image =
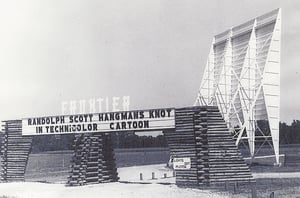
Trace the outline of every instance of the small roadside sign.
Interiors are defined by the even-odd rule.
[[[173,169],[176,170],[183,170],[190,169],[191,167],[191,158],[174,158],[173,161]]]

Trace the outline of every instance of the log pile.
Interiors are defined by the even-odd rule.
[[[245,182],[254,181],[251,173],[249,168],[243,158],[239,150],[235,144],[235,142],[228,128],[217,107],[209,107],[206,115],[207,119],[206,123],[207,129],[207,134],[208,146],[209,180],[210,184],[218,183],[222,182],[234,182],[243,181]]]
[[[164,131],[170,150],[172,157],[179,158],[183,158],[187,157],[191,158],[191,169],[187,170],[176,170],[176,184],[179,186],[204,186],[221,183],[232,182],[248,182],[254,181],[249,168],[243,159],[239,149],[235,146],[235,142],[220,113],[217,107],[207,106],[202,107],[196,107],[176,109],[175,116],[176,120],[175,121],[176,126],[175,130]]]
[[[12,120],[3,122],[3,129],[4,135],[1,141],[1,178],[0,176],[1,181],[5,182],[20,181],[24,181],[24,177],[29,155],[31,148],[32,141],[32,137],[26,136],[22,136],[22,124],[21,120]]]
[[[88,133],[86,134],[80,134],[75,136],[74,145],[74,155],[72,158],[71,172],[67,184],[70,186],[76,186],[83,185],[118,181],[117,171],[113,153],[112,142],[109,135],[97,133],[90,134]]]
[[[200,108],[194,109],[195,114],[193,115],[194,123],[195,138],[196,146],[195,144],[197,156],[197,167],[198,185],[209,185],[210,181],[209,174],[209,153],[208,136],[207,131],[208,133],[207,126],[207,116],[208,108],[212,108],[210,107],[206,107],[204,108]]]
[[[170,155],[174,158],[184,158],[186,157],[191,158],[191,169],[185,170],[176,170],[176,184],[179,186],[187,186],[191,187],[194,186],[198,186],[198,179],[197,172],[198,170],[197,165],[196,144],[195,140],[194,121],[194,109],[190,108],[184,108],[180,109],[175,109],[175,124],[176,126],[174,130],[163,131],[167,142],[170,149]]]

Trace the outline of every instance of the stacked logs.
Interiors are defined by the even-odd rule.
[[[194,126],[196,147],[197,159],[197,168],[198,184],[201,185],[209,185],[210,180],[209,179],[209,157],[208,153],[209,153],[208,149],[209,145],[208,144],[207,123],[207,112],[209,107],[205,107],[207,108],[199,108],[195,109],[194,120]]]
[[[80,134],[75,136],[74,145],[74,155],[72,158],[71,172],[68,181],[68,186],[76,186],[83,185],[118,181],[117,169],[116,168],[113,151],[112,142],[109,135],[101,134],[97,133],[91,134]]]
[[[191,158],[191,169],[185,170],[176,170],[176,184],[179,186],[187,186],[191,187],[196,186],[205,186],[218,183],[235,182],[245,182],[254,181],[250,171],[241,154],[237,147],[230,132],[217,107],[207,106],[202,107],[196,107],[176,109],[175,116],[175,123],[176,127],[175,130],[163,131],[170,149],[171,155],[176,158],[182,158],[187,157]]]
[[[209,107],[207,113],[207,132],[209,163],[209,179],[210,183],[216,183],[246,181],[254,181],[252,175],[239,150],[235,144],[235,142],[228,128],[217,107]]]
[[[104,160],[102,166],[102,175],[103,181],[101,182],[115,182],[119,180],[118,174],[117,172],[116,163],[114,155],[113,146],[113,142],[111,138],[111,135],[109,134],[106,135],[102,134],[103,142],[103,152]]]
[[[164,135],[170,149],[170,153],[173,158],[184,158],[186,157],[191,158],[191,169],[185,170],[176,170],[176,184],[179,186],[188,186],[190,187],[198,185],[197,169],[197,158],[195,144],[194,120],[193,118],[194,114],[194,109],[190,108],[183,108],[181,109],[175,109],[175,126],[176,124],[175,130],[164,131]]]
[[[1,181],[9,182],[16,181],[24,181],[24,177],[29,155],[31,148],[32,141],[32,137],[26,136],[22,136],[22,120],[12,120],[10,121],[5,121],[3,127],[4,136],[2,137],[1,144]]]

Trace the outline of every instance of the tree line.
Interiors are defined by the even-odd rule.
[[[165,139],[163,135],[159,135],[155,137],[149,136],[140,136],[133,134],[135,133],[129,133],[124,132],[120,133],[112,133],[112,139],[114,147],[115,148],[132,148],[155,147],[167,147],[167,144]],[[33,136],[32,152],[35,153],[47,151],[64,150],[69,150],[73,149],[73,144],[75,136],[71,134],[63,134],[65,135],[43,136]]]
[[[289,125],[283,122],[281,123],[280,121],[280,134],[279,132],[280,138],[280,144],[295,144],[300,143],[300,120],[293,120],[293,122]]]

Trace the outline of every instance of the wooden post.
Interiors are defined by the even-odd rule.
[[[251,182],[251,197],[253,198],[257,198],[257,197],[256,183],[255,182]]]
[[[237,193],[238,187],[238,186],[237,182],[234,182],[234,193]]]
[[[152,179],[155,179],[155,174],[156,173],[152,172]]]
[[[140,180],[143,180],[143,175],[144,174],[140,173]]]

